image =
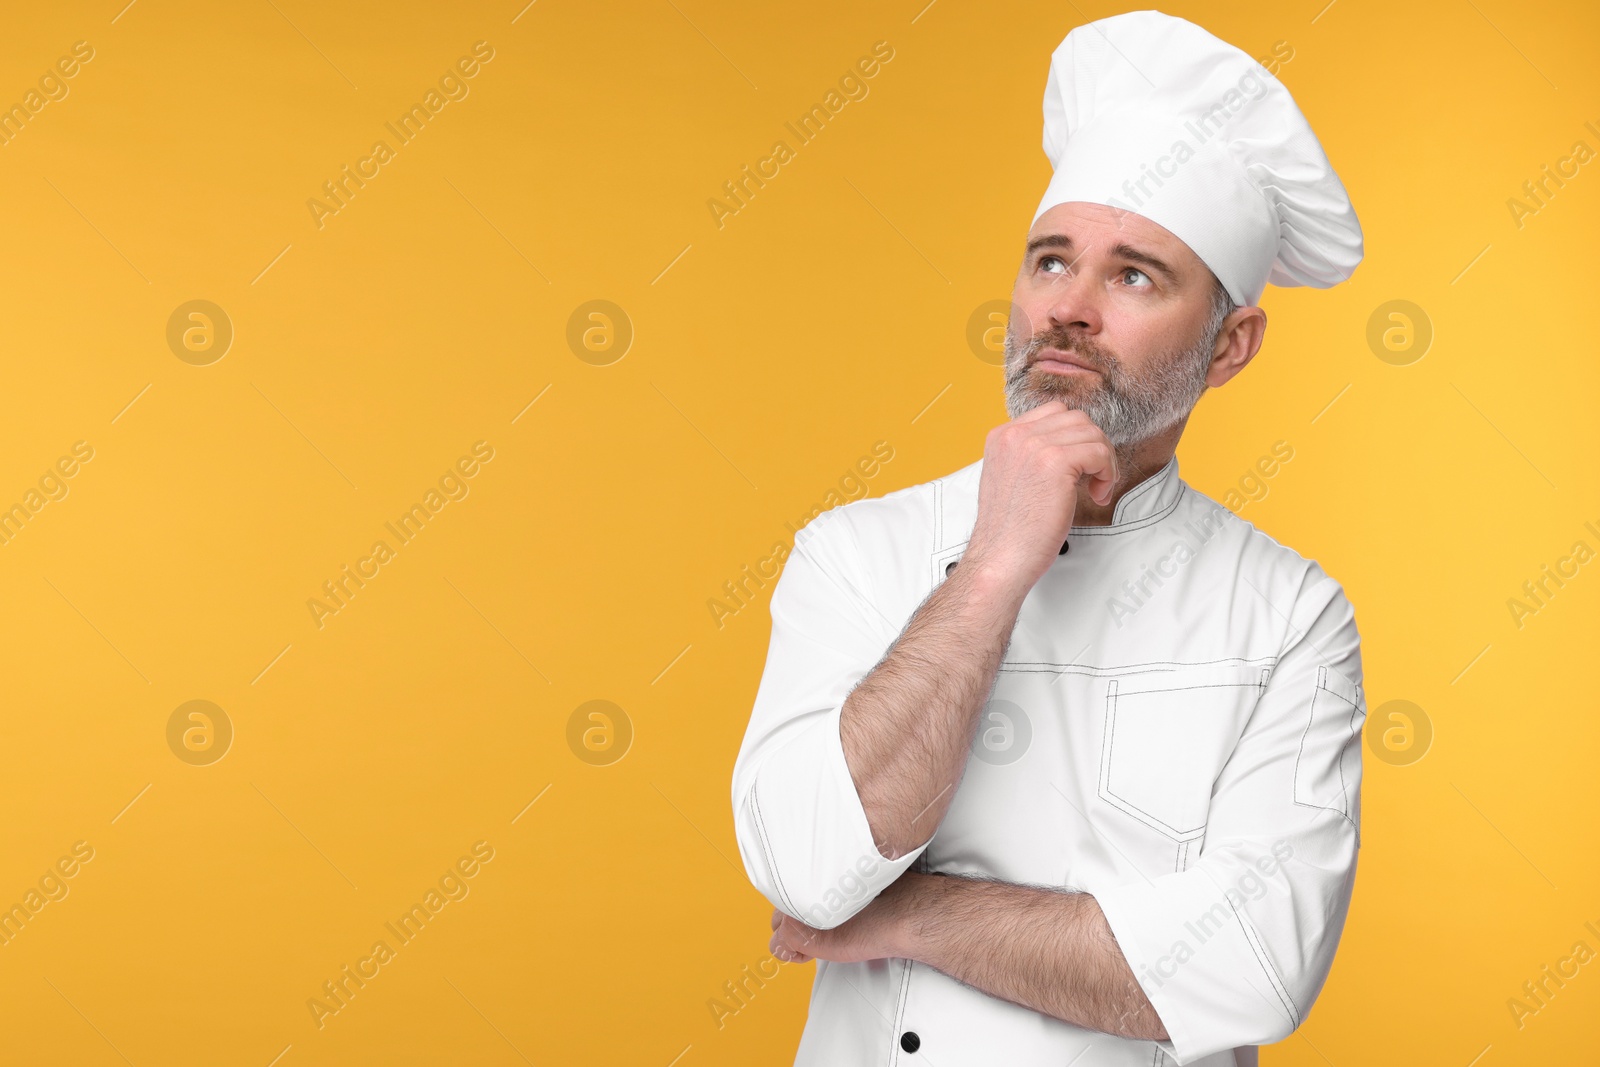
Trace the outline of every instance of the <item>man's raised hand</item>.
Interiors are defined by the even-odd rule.
[[[1090,498],[1104,507],[1111,501],[1117,475],[1114,450],[1103,432],[1082,412],[1053,399],[991,430],[987,436],[979,492],[978,514],[962,567],[983,570],[1025,595],[1054,562],[1074,522],[1080,482],[1086,483]]]

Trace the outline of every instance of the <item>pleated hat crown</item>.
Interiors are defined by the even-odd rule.
[[[1075,27],[1053,53],[1044,99],[1044,149],[1055,170],[1033,220],[1058,203],[1081,202],[1101,204],[1143,215],[1183,240],[1221,281],[1237,305],[1256,305],[1265,285],[1329,287],[1348,278],[1363,257],[1363,233],[1344,186],[1289,91],[1255,59],[1190,22],[1155,11],[1137,11]]]

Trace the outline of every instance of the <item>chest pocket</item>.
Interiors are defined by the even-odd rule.
[[[1098,792],[1101,799],[1176,842],[1190,841],[1204,836],[1212,789],[1270,675],[1270,668],[1257,663],[1215,666],[1179,666],[1119,676],[1107,682]]]

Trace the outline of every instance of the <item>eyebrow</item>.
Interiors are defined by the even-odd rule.
[[[1110,256],[1148,268],[1160,274],[1171,283],[1176,284],[1179,280],[1176,272],[1169,264],[1155,256],[1122,242],[1110,248]],[[1075,247],[1071,238],[1062,234],[1045,234],[1031,239],[1026,246],[1026,257],[1031,260],[1037,251],[1047,248],[1055,248],[1070,251]]]

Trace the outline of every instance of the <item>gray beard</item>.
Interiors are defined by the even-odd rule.
[[[1120,452],[1165,430],[1187,417],[1206,387],[1204,378],[1212,357],[1216,334],[1207,330],[1190,346],[1168,350],[1137,375],[1130,373],[1116,356],[1078,331],[1062,329],[1045,330],[1034,336],[1020,351],[1010,323],[1004,341],[1005,394],[1008,413],[1012,419],[1050,400],[1060,400],[1070,408],[1082,410],[1105,434],[1111,446]],[[1045,346],[1074,353],[1102,373],[1096,377],[1057,374],[1029,364]]]

